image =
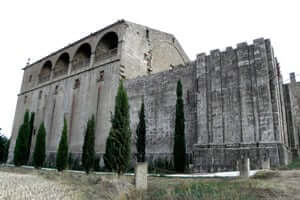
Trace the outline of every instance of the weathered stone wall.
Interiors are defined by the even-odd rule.
[[[122,50],[122,55],[127,55],[122,57],[122,62],[121,64],[124,68],[124,76],[128,79],[134,78],[138,75],[146,75],[168,70],[170,69],[170,65],[175,66],[179,64],[184,64],[189,61],[189,59],[182,48],[179,43],[173,35],[152,29],[151,28],[132,23],[129,23],[124,36],[124,47]]]
[[[286,113],[288,132],[289,145],[293,150],[295,154],[296,152],[296,156],[300,156],[300,145],[299,147],[300,141],[299,143],[300,137],[300,82],[296,82],[296,80],[295,73],[291,73],[290,76],[290,83],[284,85],[284,93],[285,101]]]
[[[213,50],[209,55],[199,54],[194,62],[190,62],[176,39],[172,35],[125,21],[119,21],[40,60],[24,68],[23,84],[18,98],[8,162],[12,161],[16,138],[26,108],[36,113],[35,130],[44,120],[47,133],[46,139],[47,165],[54,165],[55,156],[63,126],[63,119],[66,118],[69,130],[69,149],[73,159],[80,164],[80,159],[85,127],[88,119],[94,114],[96,118],[96,136],[95,149],[98,157],[102,157],[110,127],[110,117],[114,107],[115,97],[120,79],[129,79],[124,82],[129,98],[131,122],[133,137],[132,147],[135,154],[136,128],[139,120],[138,113],[143,99],[145,104],[146,130],[146,154],[149,162],[160,158],[172,160],[175,120],[177,80],[181,80],[183,88],[186,146],[189,162],[193,162],[195,171],[207,171],[232,170],[236,168],[236,161],[243,157],[250,157],[252,168],[260,168],[267,156],[272,167],[289,163],[289,138],[292,134],[294,148],[299,145],[299,128],[300,116],[298,96],[300,90],[295,81],[283,88],[279,65],[275,57],[270,41],[262,38],[255,40],[253,44],[239,43],[236,48],[228,47],[225,51]],[[55,75],[61,64],[62,55],[64,55],[64,73]],[[31,152],[33,151],[36,136],[34,134]],[[294,132],[288,134],[288,130]]]
[[[15,145],[15,141],[26,109],[36,114],[34,128],[37,130],[43,120],[44,121],[47,134],[46,141],[47,165],[54,165],[55,156],[63,127],[64,118],[66,118],[68,125],[68,136],[69,150],[73,158],[71,159],[79,160],[82,149],[85,128],[88,119],[94,114],[96,118],[96,135],[95,150],[98,156],[102,156],[105,150],[105,143],[111,126],[110,118],[114,108],[115,97],[120,78],[131,78],[141,75],[147,74],[145,64],[144,53],[155,44],[164,51],[169,50],[164,48],[159,44],[168,41],[172,41],[173,37],[169,34],[149,29],[143,26],[124,21],[119,21],[72,44],[24,68],[23,80],[18,100],[14,122],[8,162],[12,162]],[[166,65],[180,63],[184,63],[188,58],[174,37],[173,48],[179,49],[177,53],[171,52],[167,56],[156,60],[156,72],[161,71],[166,69]],[[62,58],[64,58],[64,73],[57,74],[61,65]],[[108,52],[104,52],[98,45],[103,44]],[[34,135],[31,150],[33,152],[36,134]],[[145,30],[151,31],[147,34],[151,39],[145,37]],[[113,49],[108,49],[111,45]]]
[[[196,116],[195,85],[195,63],[191,63],[185,66],[180,66],[176,67],[172,70],[159,73],[153,75],[140,77],[131,80],[127,80],[125,84],[128,94],[130,106],[131,127],[133,134],[133,138],[136,138],[136,128],[139,121],[138,113],[141,106],[142,99],[144,99],[145,107],[146,131],[146,136],[147,140],[146,145],[146,153],[149,160],[153,160],[162,157],[167,159],[171,159],[173,150],[173,146],[175,122],[176,100],[176,91],[177,81],[181,80],[183,87],[184,108],[185,118],[185,126],[186,138],[187,152],[191,154],[196,138]],[[135,139],[133,141],[133,148],[135,153]]]
[[[212,171],[233,169],[236,165],[235,161],[242,156],[249,156],[253,167],[258,169],[261,165],[261,159],[266,156],[271,157],[271,166],[276,166],[282,164],[286,164],[285,159],[288,144],[286,139],[287,135],[286,123],[284,115],[284,106],[280,75],[280,71],[269,40],[257,39],[251,46],[241,42],[236,49],[229,47],[223,52],[216,50],[212,51],[210,55],[200,54],[197,58],[197,78],[198,82],[197,99],[197,125],[198,144],[195,145],[194,154],[194,163],[198,171]]]

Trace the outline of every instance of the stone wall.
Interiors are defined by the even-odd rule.
[[[145,75],[147,71],[147,65],[145,61],[145,54],[156,45],[156,51],[160,52],[169,51],[163,57],[155,56],[155,65],[153,73],[165,70],[169,68],[171,64],[185,63],[188,59],[186,55],[175,38],[172,35],[126,21],[121,20],[65,47],[25,67],[21,89],[19,94],[13,126],[11,143],[9,153],[9,158],[8,162],[12,162],[14,149],[19,127],[23,121],[23,117],[26,109],[36,114],[34,128],[37,130],[43,120],[44,121],[47,135],[46,136],[47,165],[53,166],[58,145],[63,127],[64,118],[66,118],[68,125],[68,140],[70,153],[75,160],[79,160],[81,154],[85,128],[88,119],[94,114],[96,118],[96,133],[95,150],[97,155],[101,157],[105,151],[106,140],[111,126],[110,119],[114,108],[115,98],[120,79],[133,78],[139,75]],[[34,148],[36,135],[33,135],[33,140],[31,148],[31,154]],[[165,42],[173,43],[169,49],[164,46]],[[61,71],[61,61],[63,60],[64,67]]]
[[[289,144],[289,145],[295,154],[295,156],[299,156],[300,154],[300,144],[299,146],[300,142],[299,143],[300,137],[300,82],[296,82],[296,80],[295,73],[291,73],[290,76],[290,83],[286,84],[284,84],[284,92],[286,112],[287,124],[289,136],[288,134]]]
[[[287,128],[285,116],[285,109],[283,101],[282,82],[279,66],[275,58],[270,40],[256,39],[253,44],[239,43],[236,49],[229,47],[224,51],[217,50],[211,51],[210,55],[198,54],[196,61],[183,66],[177,66],[172,70],[149,76],[139,77],[125,82],[129,97],[131,116],[131,126],[134,134],[138,121],[138,113],[143,98],[145,103],[147,139],[146,154],[150,161],[159,157],[165,157],[172,160],[176,97],[176,82],[180,79],[183,85],[187,149],[187,153],[192,155],[192,160],[196,171],[208,171],[231,170],[236,168],[236,160],[245,156],[250,157],[252,168],[261,168],[263,160],[267,157],[271,158],[271,166],[277,166],[288,162],[288,153]]]
[[[138,114],[141,105],[142,99],[144,99],[145,107],[146,131],[146,136],[147,140],[146,145],[146,153],[149,161],[157,159],[159,157],[165,158],[170,160],[172,158],[175,122],[176,98],[176,91],[177,81],[181,80],[183,87],[184,108],[185,118],[185,126],[186,138],[187,152],[191,154],[196,138],[196,116],[195,85],[195,63],[191,63],[185,66],[180,66],[176,67],[172,70],[163,72],[126,81],[125,84],[128,94],[130,106],[131,127],[133,134],[133,146],[134,152],[136,152],[135,147],[136,134],[135,133],[136,128],[139,121]]]

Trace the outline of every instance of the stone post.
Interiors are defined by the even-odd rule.
[[[238,164],[239,164],[240,177],[244,178],[248,178],[250,175],[250,159],[248,158],[241,158],[243,159],[239,160]]]
[[[135,168],[135,185],[137,190],[147,190],[147,179],[148,171],[148,167],[147,163],[137,163],[136,167]]]
[[[262,165],[262,169],[270,169],[270,158],[269,157],[264,159],[263,158]]]

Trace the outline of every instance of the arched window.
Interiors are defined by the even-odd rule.
[[[68,70],[68,69],[70,58],[68,53],[62,53],[64,54],[60,55],[59,59],[58,59],[54,68],[54,78],[67,74]]]
[[[91,47],[88,43],[84,43],[86,44],[81,45],[78,49],[73,59],[72,64],[72,71],[75,71],[81,68],[86,67],[88,66],[90,62],[91,52]]]
[[[95,61],[97,61],[105,59],[116,55],[118,51],[118,37],[116,33],[114,32],[108,32],[102,37],[96,48],[95,55]]]
[[[51,61],[47,61],[47,63],[46,61],[42,68],[39,75],[39,83],[45,82],[50,80],[51,72],[52,68],[52,64]]]

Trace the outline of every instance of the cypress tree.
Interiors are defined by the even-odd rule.
[[[0,163],[5,162],[6,162],[7,156],[7,150],[9,143],[9,141],[5,135],[0,134]]]
[[[127,94],[122,82],[121,80],[119,86],[115,100],[115,105],[114,114],[111,119],[112,125],[109,135],[106,142],[106,149],[104,157],[105,167],[119,174],[117,175],[123,174],[127,169],[129,165],[130,160],[131,148],[131,135],[130,124],[129,107]]]
[[[67,122],[65,118],[64,121],[64,125],[60,141],[58,149],[56,156],[56,167],[58,171],[64,171],[62,170],[66,169],[68,160],[68,146],[67,129]]]
[[[85,134],[83,147],[82,154],[82,164],[87,174],[88,174],[91,168],[93,167],[95,159],[95,153],[94,149],[95,139],[95,119],[93,114],[92,117],[92,118],[88,120],[86,129]]]
[[[30,132],[29,112],[27,109],[24,116],[24,121],[22,125],[20,126],[17,138],[14,152],[14,164],[17,166],[25,165],[27,162],[28,158],[28,154],[29,150],[28,143]]]
[[[35,113],[33,112],[31,112],[29,123],[29,128],[28,143],[28,151],[27,160],[29,159],[30,155],[30,151],[31,147],[32,137],[34,129],[34,125]]]
[[[137,150],[137,161],[140,162],[145,162],[145,158],[146,134],[145,118],[144,107],[144,101],[142,101],[141,107],[139,115],[139,122],[136,130],[137,140],[136,146]]]
[[[176,110],[175,129],[174,146],[173,153],[174,165],[176,172],[181,173],[183,173],[185,169],[186,161],[185,137],[184,129],[185,129],[184,121],[185,123],[184,112],[184,106],[182,96],[182,85],[180,79],[177,83],[177,93]]]
[[[34,151],[33,160],[34,166],[35,168],[39,168],[42,167],[45,159],[46,154],[45,156],[46,146],[45,148],[46,142],[45,144],[46,131],[44,125],[44,123],[42,122],[39,128],[37,136],[36,143]]]
[[[5,153],[4,162],[7,162],[9,151],[10,143],[10,139],[8,139],[8,140],[5,147]]]

